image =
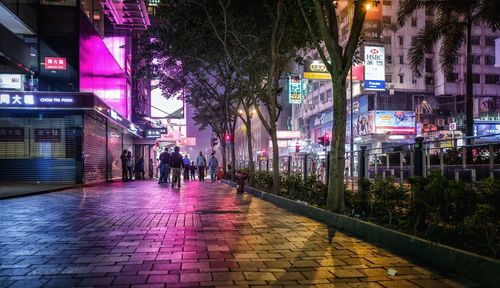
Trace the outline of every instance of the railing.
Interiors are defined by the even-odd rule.
[[[472,183],[488,178],[500,177],[500,134],[494,134],[476,137],[467,137],[442,140],[425,141],[421,138],[417,138],[416,142],[385,147],[368,149],[364,148],[351,152],[345,152],[345,184],[355,191],[357,180],[361,177],[372,180],[378,177],[384,178],[390,176],[402,184],[407,183],[409,178],[416,175],[426,176],[432,171],[437,171],[450,180],[461,180]],[[328,182],[328,157],[312,154],[297,154],[293,155],[280,156],[280,172],[285,173],[294,173],[306,176],[313,174],[317,175],[322,182]],[[272,159],[254,162],[254,171],[272,171]],[[249,161],[237,161],[237,169],[249,168]]]

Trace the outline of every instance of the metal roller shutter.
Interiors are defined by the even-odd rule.
[[[84,114],[84,138],[83,143],[84,165],[84,183],[91,183],[105,181],[106,179],[106,128],[105,119],[102,118],[96,115],[92,115]]]
[[[109,180],[114,179],[118,179],[122,177],[121,162],[120,158],[122,151],[122,136],[121,129],[113,125],[108,125],[108,161],[109,169],[111,169],[111,175]]]

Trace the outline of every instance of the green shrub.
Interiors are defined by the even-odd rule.
[[[267,192],[271,192],[272,191],[273,183],[273,177],[272,172],[262,171],[258,171],[260,172],[255,172],[252,176],[252,182],[256,188],[261,189]]]

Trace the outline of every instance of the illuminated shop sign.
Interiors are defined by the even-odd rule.
[[[277,133],[277,138],[280,139],[298,139],[302,138],[301,133],[301,131],[295,130],[278,130]]]
[[[153,139],[160,138],[162,133],[161,129],[145,129],[144,134],[144,138],[149,139]]]
[[[365,61],[364,65],[365,69],[365,87],[364,85],[365,90],[372,90],[385,91],[385,56],[384,47],[369,46],[365,46]]]
[[[54,57],[45,57],[44,62],[46,71],[47,70],[66,70],[66,58]]]
[[[18,90],[22,89],[23,83],[21,74],[0,74],[0,89],[14,89]]]
[[[0,92],[0,108],[93,108],[93,95],[56,95],[48,93],[45,94],[5,92]]]
[[[474,127],[474,135],[477,136],[485,136],[495,134],[500,134],[500,123],[486,123],[476,124],[475,122]],[[484,137],[480,138],[483,139],[490,139],[494,138],[496,139],[500,139],[500,135],[494,135],[496,136]]]
[[[289,101],[290,104],[301,104],[302,102],[302,92],[301,81],[299,75],[295,74],[290,74],[289,79],[288,87]]]
[[[330,74],[322,60],[304,60],[304,69],[303,78],[307,79],[326,80],[331,80],[331,74]]]

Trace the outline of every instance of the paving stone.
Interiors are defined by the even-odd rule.
[[[476,287],[474,282],[455,276],[451,278],[441,271],[406,258],[399,257],[388,251],[338,231],[329,242],[327,226],[305,217],[293,214],[248,194],[236,194],[234,189],[220,183],[204,183],[196,181],[185,183],[179,192],[151,181],[135,181],[131,183],[118,182],[16,199],[2,200],[0,212],[0,229],[7,232],[10,237],[0,237],[0,286],[39,287],[91,287],[100,285],[118,287],[286,287],[334,287],[338,288],[361,287]],[[394,278],[387,275],[387,268],[395,268],[399,272]],[[215,211],[211,214],[196,213],[202,211]],[[241,212],[227,214],[223,210]]]

